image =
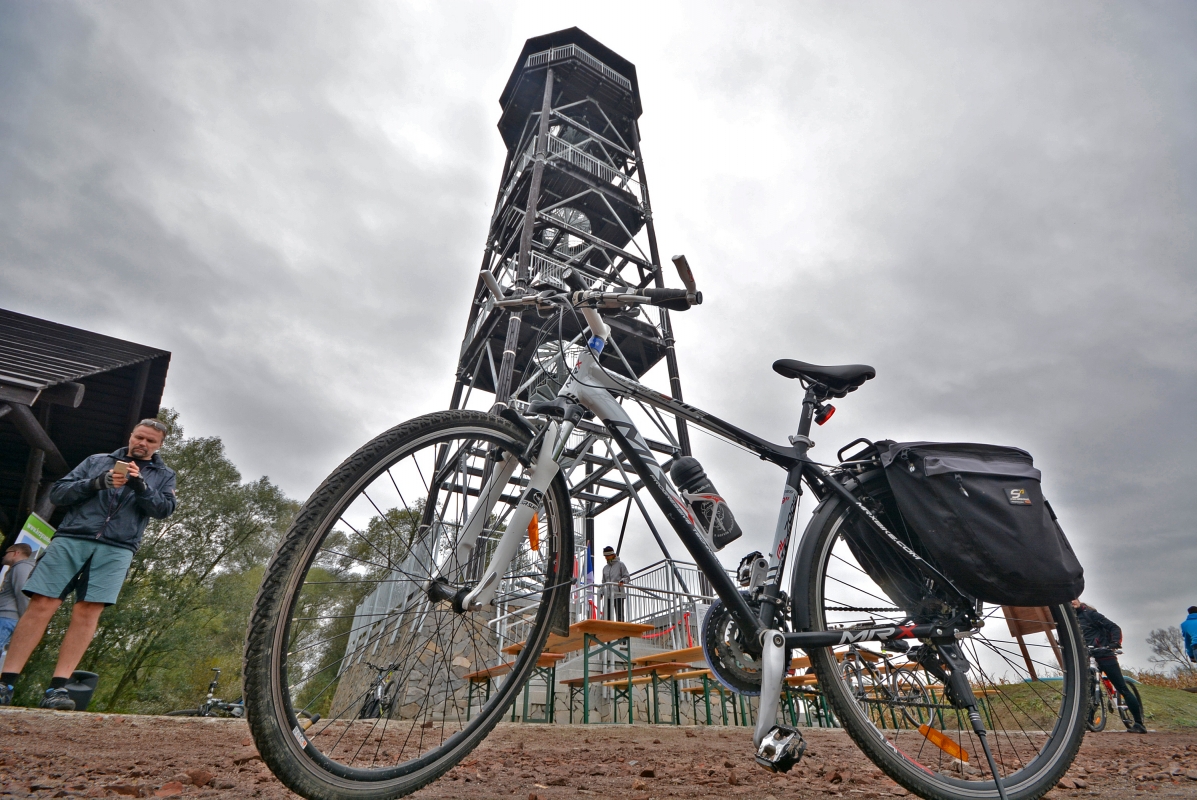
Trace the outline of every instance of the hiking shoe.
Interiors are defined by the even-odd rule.
[[[4,684],[0,684],[0,706],[8,706],[12,704],[14,692],[14,688],[12,685]]]
[[[1144,734],[1148,733],[1148,732],[1144,725],[1140,723],[1135,723],[1129,728],[1129,732],[1134,733]]]
[[[49,709],[71,711],[75,710],[75,702],[70,696],[66,689],[47,689],[39,707]]]

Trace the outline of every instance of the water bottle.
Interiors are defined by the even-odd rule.
[[[676,460],[670,468],[670,477],[682,493],[694,516],[698,530],[716,551],[742,536],[742,532],[729,508],[716,489],[698,460],[692,457],[684,457]]]

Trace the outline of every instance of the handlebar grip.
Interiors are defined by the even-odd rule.
[[[688,309],[693,305],[702,304],[702,297],[701,292],[690,293],[685,289],[659,288],[647,288],[640,291],[642,295],[648,298],[651,304],[668,310],[683,311]]]

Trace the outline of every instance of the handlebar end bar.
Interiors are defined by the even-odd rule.
[[[482,280],[496,300],[503,300],[504,296],[503,291],[492,273],[488,270],[481,270],[480,275]]]

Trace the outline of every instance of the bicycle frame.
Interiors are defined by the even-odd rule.
[[[766,626],[783,594],[781,584],[803,480],[820,499],[833,492],[862,513],[868,524],[895,547],[896,554],[942,585],[953,588],[951,582],[887,529],[844,485],[808,458],[809,434],[817,398],[809,389],[805,398],[798,431],[787,446],[774,444],[697,408],[603,369],[597,361],[610,331],[595,309],[581,309],[593,335],[557,396],[588,409],[603,423],[696,563],[745,635],[747,646],[759,648]],[[617,397],[628,397],[670,413],[736,443],[787,470],[784,493],[769,559],[770,567],[760,614],[754,613],[696,527],[688,507],[666,475]],[[490,604],[502,575],[514,556],[542,496],[559,469],[557,459],[574,426],[572,422],[552,420],[547,427],[529,481],[481,581],[462,601],[466,608]],[[807,649],[867,641],[954,636],[963,629],[911,624],[851,630],[783,632],[785,647]],[[493,504],[478,503],[472,515],[489,515]],[[481,496],[497,499],[498,493],[488,484]],[[466,523],[466,532],[475,536],[482,526]],[[475,542],[462,539],[461,549],[472,549]]]

